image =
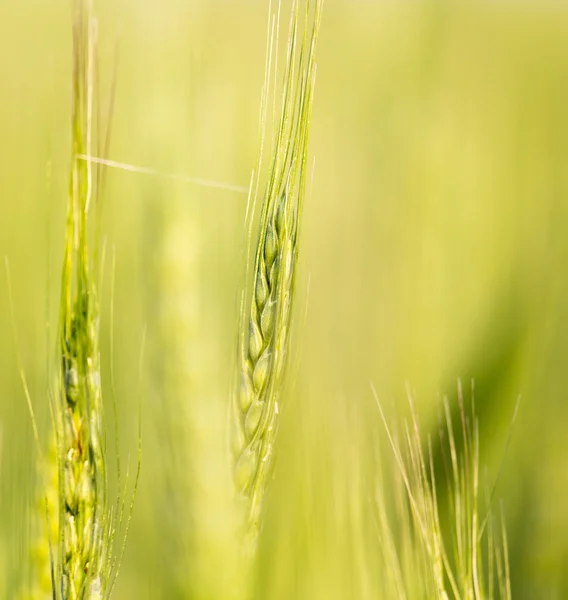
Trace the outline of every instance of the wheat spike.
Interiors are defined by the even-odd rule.
[[[65,600],[102,597],[108,578],[105,571],[108,547],[108,536],[105,457],[103,442],[103,415],[100,373],[99,338],[99,314],[95,280],[91,269],[87,235],[87,214],[93,191],[92,166],[76,157],[90,152],[94,39],[95,30],[89,3],[77,1],[74,27],[73,104],[73,147],[62,280],[59,343],[59,374],[54,411],[56,424],[59,478],[59,535],[56,590]]]
[[[294,293],[295,269],[298,257],[299,228],[305,191],[307,149],[315,73],[315,50],[321,15],[322,2],[316,3],[310,40],[306,37],[310,14],[309,3],[306,9],[305,32],[298,43],[298,4],[293,6],[281,111],[274,145],[266,190],[263,198],[254,265],[251,297],[248,314],[242,312],[239,336],[239,383],[233,397],[233,431],[234,479],[237,491],[245,501],[247,513],[247,536],[254,546],[260,525],[263,498],[272,462],[273,448],[278,421],[278,403],[281,393],[288,350]]]

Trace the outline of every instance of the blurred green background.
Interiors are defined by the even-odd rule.
[[[373,439],[384,438],[369,379],[388,410],[405,413],[406,381],[413,391],[425,429],[436,431],[441,396],[447,394],[454,406],[458,376],[468,392],[473,377],[481,431],[481,461],[493,482],[501,463],[516,399],[522,395],[521,409],[495,495],[502,500],[509,538],[513,596],[522,600],[568,598],[568,396],[567,391],[568,335],[568,12],[561,2],[411,2],[326,0],[318,54],[318,78],[309,150],[316,167],[303,221],[291,388],[282,418],[278,464],[261,545],[255,588],[257,598],[380,598],[371,553],[359,551],[369,530],[364,481],[372,471]],[[103,293],[103,375],[108,383],[112,255],[116,256],[114,351],[121,457],[135,465],[138,403],[141,397],[144,452],[141,477],[129,540],[116,591],[116,598],[239,598],[239,568],[225,533],[230,527],[228,462],[225,430],[234,354],[246,194],[205,187],[157,176],[108,169],[103,219],[107,255]],[[10,315],[6,276],[0,284],[0,594],[25,572],[37,503],[36,454],[12,339],[12,323],[16,325],[20,351],[45,444],[49,438],[49,360],[53,361],[70,142],[71,15],[69,1],[2,0],[0,14],[0,254],[9,258],[16,317]],[[110,158],[171,173],[247,186],[257,157],[259,100],[263,76],[268,4],[260,1],[98,0],[100,72],[102,106],[109,95],[116,54],[117,83]],[[284,38],[289,6],[284,4],[282,29]],[[147,331],[140,375],[142,332]]]

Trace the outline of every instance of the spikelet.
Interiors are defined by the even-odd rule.
[[[294,4],[292,15],[280,119],[277,128],[267,185],[262,204],[254,267],[250,305],[247,312],[243,307],[239,332],[239,381],[232,400],[232,450],[234,458],[234,483],[246,509],[246,543],[253,551],[260,526],[263,498],[272,463],[273,446],[278,422],[278,405],[286,363],[294,293],[295,269],[298,256],[299,227],[305,190],[307,151],[315,72],[315,50],[321,15],[322,2],[317,1],[310,38],[306,38],[310,14],[309,3],[306,9],[305,31],[298,43],[298,5]]]

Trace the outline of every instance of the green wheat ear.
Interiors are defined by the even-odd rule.
[[[246,537],[254,549],[260,526],[263,500],[272,464],[273,447],[278,423],[279,404],[288,352],[294,294],[295,274],[299,248],[299,230],[305,193],[308,141],[315,76],[315,53],[323,3],[317,0],[312,18],[309,3],[306,8],[304,32],[299,42],[299,16],[298,3],[293,4],[281,109],[261,211],[252,278],[247,274],[246,283],[250,288],[250,305],[242,304],[238,343],[238,384],[232,400],[234,480],[237,493],[241,496],[246,512]],[[310,38],[307,30],[311,18],[312,25]],[[266,109],[267,89],[262,101]],[[272,54],[271,44],[268,54]]]
[[[504,523],[501,517],[501,531],[496,531],[488,486],[484,507],[480,492],[480,457],[479,423],[475,413],[472,388],[471,412],[467,411],[460,382],[458,388],[461,431],[454,432],[448,400],[443,403],[445,421],[440,430],[448,496],[450,523],[444,525],[439,513],[439,502],[431,438],[424,439],[410,391],[408,395],[411,417],[400,433],[389,427],[375,388],[371,386],[393,453],[399,477],[395,486],[398,507],[397,522],[400,529],[398,541],[387,519],[384,486],[377,485],[377,503],[386,570],[393,582],[392,596],[433,598],[437,600],[462,599],[511,600],[511,592],[507,540]]]
[[[94,171],[88,157],[92,156],[93,89],[96,40],[96,25],[89,0],[77,0],[75,4],[73,70],[72,161],[70,176],[61,289],[61,299],[58,338],[58,372],[53,401],[53,411],[57,446],[59,531],[55,564],[54,596],[66,600],[92,600],[110,597],[122,554],[117,560],[113,556],[113,546],[122,529],[125,505],[124,498],[118,499],[113,509],[108,508],[105,435],[101,380],[99,339],[100,331],[98,289],[97,283],[99,263],[96,235],[93,252],[88,245],[89,211],[94,209],[101,190],[101,174]],[[136,492],[140,463],[140,454],[134,487]],[[131,512],[126,521],[125,537],[130,521]]]
[[[105,570],[109,542],[108,537],[106,478],[106,466],[103,437],[103,413],[100,371],[99,334],[99,311],[96,285],[92,270],[92,258],[89,250],[87,226],[89,206],[93,199],[93,181],[91,165],[78,157],[90,154],[93,88],[94,32],[89,7],[77,2],[74,28],[72,163],[69,186],[66,233],[62,277],[59,334],[59,374],[55,403],[55,412],[59,474],[59,512],[58,587],[63,598],[76,599],[103,596],[107,581]]]

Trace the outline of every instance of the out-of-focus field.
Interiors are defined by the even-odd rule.
[[[442,395],[448,394],[454,407],[458,376],[468,394],[472,377],[481,430],[481,462],[491,483],[498,475],[517,395],[522,395],[521,408],[495,494],[496,507],[502,499],[508,534],[514,599],[568,598],[568,10],[558,2],[403,3],[326,0],[318,57],[318,74],[310,147],[316,166],[304,213],[292,369],[294,383],[283,410],[277,463],[260,550],[257,598],[315,599],[378,598],[372,560],[361,548],[372,530],[363,484],[372,474],[376,439],[386,440],[369,385],[371,379],[389,413],[406,413],[406,381],[414,393],[423,427],[436,437]],[[234,598],[238,579],[224,543],[229,492],[225,433],[234,354],[246,194],[200,186],[159,176],[108,169],[102,229],[106,242],[102,326],[108,430],[114,432],[108,384],[112,255],[117,256],[114,295],[114,364],[122,460],[135,466],[138,402],[142,403],[142,472],[125,558],[115,592],[117,599],[193,598],[206,600]],[[14,582],[28,558],[37,501],[35,448],[12,339],[13,324],[44,442],[48,443],[48,361],[53,361],[69,157],[71,34],[69,1],[3,0],[0,7],[0,255],[9,259],[15,315],[10,314],[6,276],[0,278],[0,594]],[[263,1],[98,1],[101,98],[109,96],[116,52],[119,56],[110,159],[160,170],[247,187],[257,154],[259,98],[263,78],[267,7]],[[139,370],[143,334],[146,341]]]

